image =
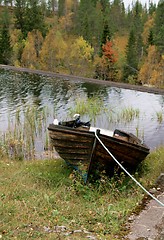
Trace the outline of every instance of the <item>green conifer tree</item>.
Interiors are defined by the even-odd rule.
[[[148,45],[154,45],[154,34],[152,29],[150,29],[148,37]]]
[[[105,44],[106,44],[106,42],[111,40],[111,33],[107,22],[104,23],[104,28],[103,29],[101,41],[100,48],[100,56],[104,55],[103,54],[102,46]]]
[[[39,0],[28,0],[28,5],[26,9],[26,31],[27,33],[30,32],[35,29],[35,30],[39,30],[42,34],[44,37],[46,34],[46,27],[44,18],[44,14],[43,13],[40,5]]]
[[[58,3],[58,17],[64,16],[65,14],[65,0],[59,0]]]
[[[154,30],[154,40],[155,44],[158,48],[161,54],[164,54],[164,1],[162,0],[160,0],[157,7],[155,19]]]
[[[110,8],[110,12],[108,17],[109,17],[110,24],[110,28],[114,34],[115,31],[116,32],[123,32],[125,28],[125,19],[126,21],[125,13],[125,9],[124,4],[122,0],[114,0],[111,5]]]
[[[136,50],[136,39],[134,31],[134,29],[133,28],[130,32],[127,46],[126,51],[126,64],[124,68],[124,80],[127,81],[128,76],[131,75],[136,75],[138,71],[137,69],[138,67],[137,48]]]
[[[22,33],[25,37],[26,33],[26,11],[25,13],[26,5],[26,1],[24,0],[16,0],[15,3],[14,14],[15,12],[15,26],[16,28],[21,30]]]
[[[126,81],[129,75],[131,75],[136,76],[138,72],[138,68],[139,64],[140,63],[145,52],[145,45],[144,47],[142,36],[143,28],[145,20],[146,13],[141,4],[139,1],[136,1],[136,2],[133,8],[132,9],[132,13],[130,17],[131,19],[131,25],[130,29],[129,38],[126,51],[126,64],[124,68],[124,80]]]
[[[11,55],[12,53],[12,49],[10,41],[9,24],[10,23],[9,18],[9,16],[7,8],[5,8],[5,10],[3,14],[2,15],[2,20],[1,18],[2,24],[2,26],[0,30],[0,63],[3,64],[9,64],[10,62]]]
[[[26,38],[28,33],[35,29],[35,30],[39,30],[42,34],[44,37],[46,34],[46,27],[44,19],[44,14],[42,11],[42,6],[40,5],[38,0],[27,0],[29,1],[23,0],[16,0],[15,11],[15,19],[16,17],[15,24],[16,28],[21,30],[22,33],[24,38]]]
[[[103,18],[101,10],[97,8],[97,4],[95,7],[95,1],[81,0],[78,8],[76,20],[76,32],[79,36],[83,36],[84,39],[92,45],[94,46],[94,43],[97,42],[100,47],[100,45],[102,33]]]

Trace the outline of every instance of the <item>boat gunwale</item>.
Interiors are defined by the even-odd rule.
[[[150,150],[145,144],[141,145],[125,141],[124,140],[103,134],[100,133],[98,137],[102,140],[103,140],[102,142],[105,144],[104,142],[103,141],[111,141],[120,145],[125,145],[126,147],[130,147],[134,149],[148,153],[150,152]],[[54,131],[70,133],[77,135],[82,135],[86,137],[88,137],[88,136],[92,138],[92,137],[96,137],[94,132],[83,130],[76,128],[72,128],[60,125],[49,124],[48,130],[53,132]]]

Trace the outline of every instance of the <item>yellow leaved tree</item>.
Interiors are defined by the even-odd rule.
[[[75,12],[77,11],[78,5],[78,1],[72,0],[65,0],[64,3],[64,11],[62,16],[60,16],[59,21],[60,27],[59,25],[60,29],[61,29],[68,33],[73,27],[74,29],[74,24]]]
[[[64,59],[66,58],[66,54],[67,44],[62,35],[60,31],[56,31],[56,29],[54,28],[52,28],[47,35],[43,44],[40,54],[40,61],[42,69],[45,70],[57,72],[64,72]]]
[[[94,51],[94,48],[90,47],[92,46],[80,36],[81,37],[76,38],[72,44],[70,42],[69,47],[67,52],[67,56],[65,60],[65,65],[68,70],[69,70],[69,74],[87,77],[91,77],[89,76],[93,75],[93,69],[92,59]]]
[[[144,29],[142,34],[142,38],[145,45],[149,44],[148,43],[148,39],[152,28],[153,28],[154,24],[154,18],[155,16],[154,15],[150,15],[148,19],[144,25]]]
[[[35,69],[40,68],[39,59],[40,50],[42,46],[43,42],[43,38],[41,32],[37,31],[39,30],[34,30],[31,32],[29,32],[27,38],[25,42],[25,46],[22,53],[21,60],[21,66],[30,68]]]
[[[159,53],[157,49],[154,45],[148,47],[148,54],[146,59],[145,60],[143,65],[140,70],[138,77],[138,81],[142,83],[142,84],[153,85],[157,86],[158,87],[164,87],[164,76],[163,71],[164,63],[164,59]]]
[[[72,28],[73,22],[72,24],[73,13],[71,12],[67,14],[67,15],[60,17],[59,21],[60,27],[61,29],[67,32],[69,32]]]
[[[23,37],[22,36],[21,30],[17,29],[12,29],[10,33],[11,39],[12,52],[12,56],[11,61],[14,66],[19,67],[21,66],[21,57],[25,44],[25,40],[19,40]]]

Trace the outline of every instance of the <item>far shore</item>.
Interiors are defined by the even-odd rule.
[[[86,82],[108,86],[126,89],[138,91],[142,92],[146,92],[155,94],[164,95],[164,89],[162,89],[150,86],[137,85],[127,84],[129,83],[116,82],[101,80],[90,78],[81,77],[72,75],[61,74],[53,72],[45,71],[41,70],[37,70],[26,68],[12,66],[8,65],[4,65],[0,64],[0,68],[7,70],[19,71],[20,72],[25,72],[29,73],[42,75],[52,77],[62,78],[68,80],[73,80]]]

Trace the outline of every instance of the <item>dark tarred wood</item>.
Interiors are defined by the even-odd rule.
[[[88,164],[88,172],[92,172],[92,169],[98,168],[107,172],[112,172],[114,167],[116,164],[113,159],[95,137],[95,133],[83,130],[75,129],[59,125],[50,124],[48,128],[52,146],[53,146],[58,153],[60,157],[69,162],[76,165],[83,164]],[[127,136],[130,142],[120,139],[116,137],[111,137],[104,135],[103,136],[100,132],[99,137],[104,144],[117,160],[121,163],[126,167],[130,169],[135,169],[140,162],[142,162],[149,153],[149,149],[145,145],[141,144],[140,140],[135,136],[131,134],[125,133]]]

